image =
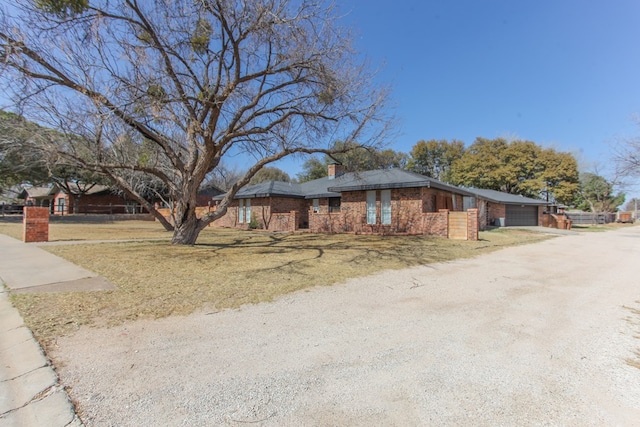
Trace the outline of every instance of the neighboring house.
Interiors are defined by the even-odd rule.
[[[49,207],[53,205],[54,195],[53,193],[54,189],[53,187],[30,187],[26,188],[23,188],[17,197],[19,199],[23,199],[25,205],[35,206],[40,207]]]
[[[544,225],[544,216],[549,203],[543,200],[524,197],[524,196],[506,193],[494,190],[470,188],[465,188],[466,191],[473,194],[476,198],[464,200],[466,207],[477,207],[479,214],[480,229],[483,230],[490,226],[540,226]]]
[[[215,186],[210,184],[200,189],[197,194],[197,206],[215,206],[215,196],[217,196],[225,193],[224,191]]]
[[[49,187],[37,187],[25,188],[18,198],[25,199],[25,204],[29,205],[45,207],[50,207],[51,214],[56,215],[79,214],[109,214],[140,213],[141,209],[138,203],[127,199],[116,193],[109,187],[102,185],[96,185],[87,190],[82,194],[78,195],[81,191],[72,191],[76,194],[70,194],[57,186]]]
[[[300,229],[307,229],[312,232],[340,232],[390,234],[421,234],[477,239],[477,211],[473,208],[468,214],[463,212],[464,208],[463,198],[474,196],[467,191],[418,174],[399,169],[379,170],[341,174],[340,165],[329,165],[329,176],[300,184],[272,181],[246,187],[237,193],[225,216],[214,222],[216,226],[245,228],[252,227],[274,231],[294,231]],[[452,236],[454,217],[449,215],[450,210],[461,212],[454,219],[465,231]],[[223,196],[218,196],[215,200],[221,200]]]

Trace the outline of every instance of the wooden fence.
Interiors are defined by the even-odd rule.
[[[579,224],[589,225],[590,224],[605,224],[610,223],[615,221],[616,217],[616,213],[603,213],[581,212],[570,211],[565,213],[574,225]]]

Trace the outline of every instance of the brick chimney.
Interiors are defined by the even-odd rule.
[[[341,164],[337,163],[332,163],[328,164],[328,178],[330,179],[334,179],[339,176],[343,175],[343,167]]]

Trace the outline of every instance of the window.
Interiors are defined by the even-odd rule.
[[[381,190],[381,223],[384,225],[391,225],[391,190]]]
[[[245,202],[245,221],[248,225],[251,221],[251,203],[250,199],[247,199]]]
[[[65,212],[65,200],[62,196],[61,198],[58,198],[58,204],[57,202],[58,212],[63,213]]]
[[[469,209],[478,207],[476,205],[476,200],[474,197],[464,196],[463,199],[463,210],[466,211]]]
[[[336,212],[340,212],[341,199],[338,197],[332,197],[334,198],[329,198],[329,212],[331,213]]]
[[[367,213],[367,224],[376,224],[376,215],[377,211],[376,206],[376,191],[366,191]]]
[[[242,199],[239,200],[238,215],[238,222],[240,223],[244,223],[244,200]]]
[[[313,199],[313,213],[318,213],[319,211],[319,199]]]

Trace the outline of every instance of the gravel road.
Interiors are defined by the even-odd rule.
[[[477,258],[383,273],[334,286],[290,294],[275,302],[244,307],[240,309],[132,323],[109,329],[82,329],[73,336],[60,339],[54,356],[63,384],[67,385],[87,426],[170,426],[255,425],[266,426],[559,425],[569,426],[640,425],[640,370],[624,363],[640,345],[638,320],[627,307],[640,308],[640,226],[612,232],[559,237],[539,244],[510,248]]]

